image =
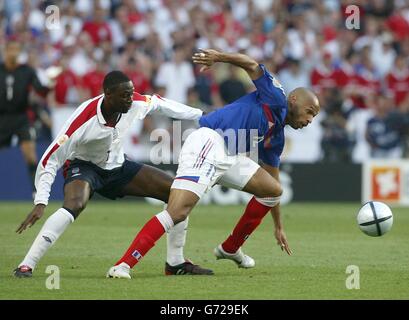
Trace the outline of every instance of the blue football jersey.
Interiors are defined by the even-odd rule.
[[[288,111],[286,95],[281,85],[266,69],[264,65],[260,64],[264,74],[253,82],[257,90],[219,109],[201,117],[199,123],[201,127],[207,127],[217,131],[222,132],[229,154],[234,154],[246,152],[250,152],[251,148],[257,148],[258,156],[264,163],[275,167],[279,167],[279,159],[284,147],[284,133],[285,119]]]

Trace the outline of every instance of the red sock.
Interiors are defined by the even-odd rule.
[[[138,263],[155,244],[155,243],[165,232],[164,228],[156,216],[153,216],[144,226],[136,236],[132,243],[126,252],[123,256],[115,265],[117,265],[123,262],[127,263],[131,268]]]
[[[253,197],[248,204],[244,213],[237,224],[232,233],[222,244],[222,249],[228,253],[235,253],[242,245],[245,241],[261,222],[264,217],[271,208],[260,203]]]

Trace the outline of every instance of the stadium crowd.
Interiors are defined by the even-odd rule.
[[[312,87],[319,95],[323,112],[318,121],[315,138],[321,149],[318,161],[364,161],[367,157],[380,158],[401,158],[409,155],[409,0],[404,0],[210,0],[47,0],[0,0],[0,47],[4,47],[8,39],[16,39],[24,44],[25,54],[19,58],[37,69],[41,77],[50,66],[60,66],[63,71],[55,80],[54,89],[45,101],[41,96],[32,96],[32,104],[39,101],[49,109],[53,120],[53,131],[58,131],[60,121],[84,100],[100,94],[102,79],[107,72],[114,69],[122,70],[131,78],[137,91],[143,94],[155,92],[171,99],[210,111],[236,99],[254,88],[241,69],[221,65],[203,74],[191,62],[192,53],[199,48],[215,48],[246,53],[267,66],[278,77],[287,93],[299,86]],[[158,127],[173,130],[169,120],[161,117],[150,117],[134,131],[131,143],[141,145],[148,143],[151,130]],[[359,6],[359,14],[354,19],[352,28],[345,23],[354,12],[346,10],[351,5]]]

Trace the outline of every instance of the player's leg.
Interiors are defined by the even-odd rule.
[[[173,178],[165,172],[157,168],[143,164],[140,169],[134,176],[130,182],[125,185],[122,191],[122,195],[127,195],[141,197],[151,197],[165,202],[166,203],[168,202],[171,184],[172,184]]]
[[[185,221],[189,214],[200,198],[194,193],[186,190],[172,189],[170,193],[167,209],[159,213],[149,221],[141,231],[134,241],[132,250],[128,250],[128,255],[123,256],[126,260],[120,260],[120,262],[130,262],[128,263],[132,268],[138,261],[132,253],[136,250],[142,257],[150,250],[158,239],[162,236],[164,232],[168,232],[173,226],[181,222]]]
[[[167,209],[157,214],[147,222],[139,232],[125,253],[108,272],[107,277],[113,277],[130,278],[129,269],[134,267],[148,252],[163,235],[164,233],[169,231],[173,226],[180,222],[185,220],[200,198],[199,196],[192,192],[185,190],[172,189],[170,193],[168,205]]]
[[[14,135],[18,127],[18,125],[15,120],[15,116],[6,115],[2,114],[0,117],[0,149],[10,147],[13,135]]]
[[[28,165],[32,165],[36,166],[37,162],[37,157],[35,149],[35,141],[25,140],[20,142],[20,147],[25,161]],[[35,169],[34,171],[34,176],[35,174]],[[32,173],[30,170],[30,174]],[[33,168],[36,169],[36,167]]]
[[[247,183],[242,190],[249,193],[253,194],[256,198],[276,198],[281,196],[282,192],[282,188],[280,182],[272,176],[264,169],[261,166],[250,179]]]
[[[148,165],[143,165],[134,177],[124,188],[122,192],[125,195],[149,197],[161,200],[167,203],[169,198],[170,190],[173,180],[173,178],[165,172],[161,170]],[[167,257],[165,267],[165,273],[168,275],[195,274],[213,274],[212,270],[203,268],[198,265],[193,264],[190,260],[185,259],[183,250],[186,242],[187,229],[188,225],[188,216],[185,220],[180,222],[169,230],[167,233]],[[168,207],[165,204],[165,209]]]
[[[244,213],[227,239],[215,249],[215,254],[218,259],[226,258],[235,261],[239,267],[250,268],[255,266],[254,260],[248,256],[242,253],[241,247],[248,238],[261,222],[265,215],[269,212],[271,208],[278,204],[280,196],[282,192],[279,182],[270,175],[267,171],[260,167],[249,158],[240,157],[238,163],[234,166],[220,179],[219,183],[223,185],[248,192],[255,195],[249,202]]]
[[[4,120],[3,122],[0,116],[0,149],[9,147],[11,143],[12,136],[9,131],[4,129],[5,128],[1,126],[4,125]]]
[[[21,151],[29,172],[32,185],[33,195],[35,191],[35,186],[34,184],[35,180],[35,176],[38,162],[36,151],[35,136],[35,132],[34,128],[30,127],[27,117],[23,116],[16,119],[19,124],[18,128],[15,132],[19,139],[20,149]]]
[[[27,166],[31,180],[33,193],[34,191],[35,193],[35,188],[34,184],[36,171],[37,167],[37,157],[35,147],[35,142],[33,141],[25,140],[20,143],[20,148]]]
[[[85,208],[92,193],[90,182],[83,180],[73,180],[70,182],[65,184],[64,189],[64,198],[63,207],[70,212],[75,220],[79,215]]]
[[[137,235],[131,245],[121,259],[108,272],[107,276],[114,277],[125,277],[130,278],[129,271],[154,245],[157,240],[174,225],[185,220],[192,209],[196,204],[204,193],[212,184],[212,179],[215,175],[214,166],[209,160],[215,158],[213,153],[219,151],[224,152],[224,140],[215,132],[206,128],[201,128],[192,133],[185,142],[179,156],[179,165],[176,177],[172,185],[167,208],[148,221]],[[214,140],[219,140],[219,148],[211,148],[215,145]]]
[[[79,214],[83,211],[90,196],[91,192],[90,184],[86,181],[82,180],[73,180],[65,185],[64,190],[64,200],[63,207],[54,212],[45,222],[25,257],[13,274],[18,277],[30,277],[34,269],[40,260],[48,250],[52,246]]]

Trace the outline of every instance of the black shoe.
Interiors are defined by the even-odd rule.
[[[170,266],[166,261],[165,268],[165,274],[168,275],[214,275],[214,274],[213,270],[203,268],[198,265],[193,264],[191,261],[187,260],[183,263],[175,266]]]
[[[27,278],[32,277],[32,268],[24,265],[19,267],[14,270],[14,276],[20,278]]]

